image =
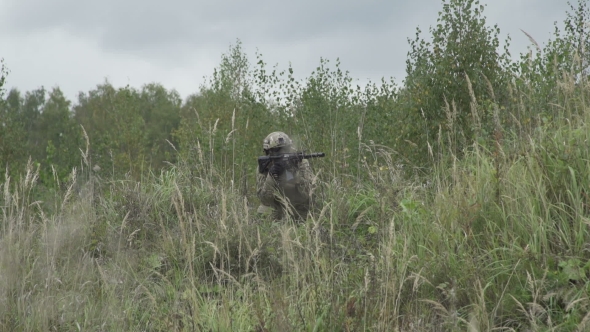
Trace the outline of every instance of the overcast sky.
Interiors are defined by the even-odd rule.
[[[211,76],[221,57],[239,39],[251,62],[255,63],[255,50],[259,51],[268,64],[286,68],[290,61],[298,78],[307,78],[322,57],[334,62],[339,57],[342,68],[361,83],[393,77],[399,82],[405,77],[405,63],[409,47],[407,37],[414,38],[417,26],[428,36],[428,28],[434,25],[443,2],[439,0],[303,0],[294,1],[272,0],[231,1],[227,0],[170,0],[166,1],[146,0],[0,0],[0,56],[10,71],[6,86],[28,92],[41,86],[48,88],[59,86],[69,99],[75,102],[79,91],[88,92],[106,79],[117,87],[128,85],[139,88],[146,83],[155,82],[163,84],[167,89],[175,89],[184,97],[197,92],[205,77]],[[561,25],[569,7],[566,0],[481,0],[487,6],[484,12],[489,26],[497,23],[501,30],[501,39],[511,35],[512,52],[524,52],[530,43],[520,29],[525,30],[542,45],[552,36],[555,20]]]

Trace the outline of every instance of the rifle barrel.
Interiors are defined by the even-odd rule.
[[[288,153],[280,155],[272,156],[261,156],[257,158],[262,161],[263,160],[282,159],[286,157],[288,158],[290,157],[304,159],[314,158],[321,157],[325,157],[325,153],[323,152],[313,153],[307,154],[299,152],[297,153]]]
[[[304,154],[304,158],[309,158],[320,157],[324,157],[325,155],[325,153],[321,152],[317,152],[319,153]]]

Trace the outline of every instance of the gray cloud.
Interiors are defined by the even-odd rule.
[[[339,57],[344,70],[350,71],[352,77],[364,80],[378,81],[381,77],[403,79],[408,48],[407,38],[413,38],[418,26],[428,38],[428,27],[436,24],[437,13],[443,8],[439,0],[360,0],[320,1],[316,0],[282,1],[262,0],[248,1],[126,0],[81,1],[77,0],[2,0],[0,4],[0,53],[12,71],[8,83],[27,89],[40,85],[59,85],[70,95],[92,88],[106,77],[119,86],[129,83],[136,85],[154,81],[179,90],[183,95],[197,91],[203,77],[211,74],[219,59],[237,39],[242,41],[244,49],[253,61],[254,52],[257,48],[270,65],[278,63],[285,68],[290,61],[299,77],[307,77],[323,57],[334,61]],[[566,1],[542,0],[490,0],[484,12],[489,25],[498,24],[503,38],[510,33],[514,51],[523,52],[530,43],[520,29],[526,30],[541,44],[549,38],[555,21],[562,21],[568,8]]]
[[[395,1],[340,1],[336,3],[306,0],[297,2],[273,1],[264,0],[253,2],[231,1],[197,1],[173,0],[165,2],[149,0],[145,1],[119,1],[109,0],[97,2],[84,2],[76,0],[57,0],[51,1],[29,0],[12,0],[8,6],[9,15],[4,16],[11,30],[22,33],[28,33],[53,27],[61,27],[89,38],[99,38],[106,49],[110,48],[132,50],[181,43],[215,43],[221,40],[234,39],[238,35],[255,35],[264,40],[277,41],[295,41],[310,38],[310,36],[327,36],[342,29],[359,29],[368,30],[377,29],[390,23],[396,11]]]

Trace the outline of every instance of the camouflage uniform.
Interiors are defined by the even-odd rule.
[[[257,195],[261,203],[257,212],[264,215],[271,215],[273,219],[279,220],[284,218],[287,214],[291,215],[294,219],[305,219],[310,209],[310,195],[312,190],[313,174],[308,160],[305,159],[298,162],[292,162],[282,165],[283,171],[279,174],[273,174],[272,168],[273,164],[269,165],[266,169],[258,171],[257,184]],[[279,155],[285,153],[295,152],[290,139],[284,132],[273,132],[266,137],[263,142],[263,149],[267,155]]]

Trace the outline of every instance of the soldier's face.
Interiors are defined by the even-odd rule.
[[[265,150],[266,155],[275,156],[280,154],[281,148],[277,147],[273,148]]]

